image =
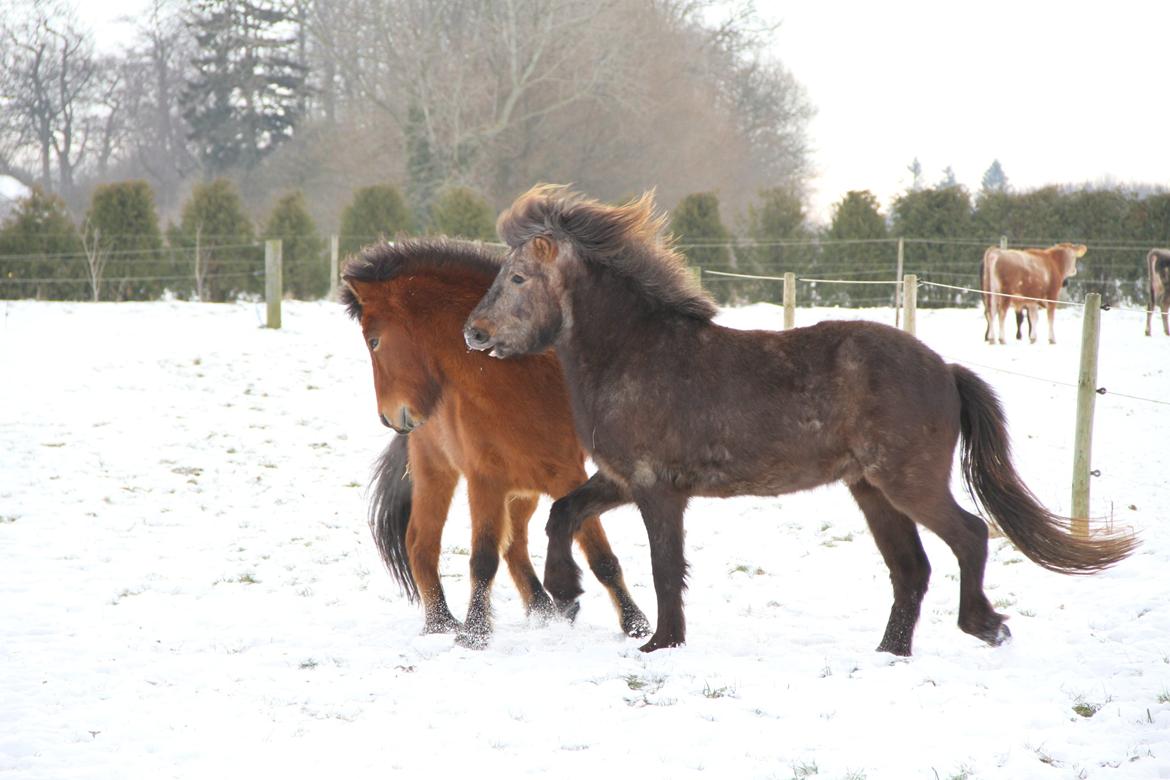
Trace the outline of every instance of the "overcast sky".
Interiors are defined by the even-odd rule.
[[[909,183],[908,165],[917,156],[929,185],[941,179],[944,167],[952,166],[959,182],[974,191],[992,160],[998,157],[1013,187],[1027,189],[1050,183],[1116,182],[1170,185],[1170,3],[1165,0],[1112,0],[1108,2],[1012,0],[983,0],[963,3],[893,0],[877,3],[836,0],[757,0],[757,8],[779,24],[771,50],[805,87],[817,113],[810,128],[816,171],[812,203],[815,217],[827,220],[832,205],[851,189],[873,190],[885,207]],[[111,19],[142,12],[144,0],[92,0],[78,4],[82,19],[93,26],[100,48],[117,49],[132,29]]]

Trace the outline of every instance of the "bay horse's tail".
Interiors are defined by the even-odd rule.
[[[1071,533],[1071,520],[1054,514],[1045,508],[1022,481],[1011,464],[1010,448],[1003,411],[993,389],[973,372],[963,366],[952,364],[951,368],[961,400],[961,466],[970,492],[983,511],[1003,532],[1025,556],[1045,568],[1056,572],[1087,574],[1102,570],[1119,562],[1134,550],[1138,542],[1132,535],[1100,535],[1085,539]]]
[[[419,594],[410,566],[406,545],[406,535],[411,513],[413,485],[409,473],[408,451],[409,435],[398,434],[393,438],[375,466],[369,510],[369,523],[374,540],[384,562],[411,602],[417,601]]]

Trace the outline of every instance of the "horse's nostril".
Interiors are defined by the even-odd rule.
[[[468,345],[484,345],[488,340],[487,334],[480,328],[473,326],[468,326],[465,330],[465,339]]]

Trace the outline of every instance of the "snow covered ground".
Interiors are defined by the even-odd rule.
[[[996,538],[987,573],[988,594],[1011,619],[1014,642],[993,650],[956,629],[957,567],[948,549],[924,532],[934,572],[911,660],[875,653],[890,605],[887,573],[847,492],[840,485],[791,497],[695,501],[687,517],[690,580],[687,647],[643,656],[620,632],[604,591],[589,576],[577,625],[529,626],[510,580],[502,575],[495,589],[496,635],[485,651],[462,650],[447,636],[420,636],[421,613],[401,596],[375,554],[365,522],[368,469],[388,437],[376,418],[367,357],[356,325],[333,303],[289,303],[280,332],[260,328],[262,306],[161,303],[118,305],[9,302],[0,321],[0,776],[26,778],[498,777],[1025,778],[1170,778],[1170,338],[1144,338],[1139,314],[1105,312],[1099,383],[1112,391],[1097,401],[1092,509],[1099,522],[1137,530],[1145,543],[1132,559],[1097,577],[1065,577],[1045,572]],[[921,311],[918,334],[945,357],[968,363],[997,388],[1006,404],[1018,466],[1033,489],[1055,510],[1068,511],[1080,321],[1076,311],[1059,312],[1057,344],[986,346],[980,311]],[[653,620],[654,602],[644,528],[634,512],[618,510],[604,521],[636,599]],[[444,537],[443,571],[454,611],[465,608],[470,523],[460,494]],[[722,314],[735,326],[778,327],[780,311],[760,305]],[[833,316],[891,319],[890,311],[799,310],[798,325]],[[544,502],[534,520],[531,554],[542,571]]]

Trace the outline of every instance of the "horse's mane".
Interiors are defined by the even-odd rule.
[[[442,237],[414,238],[393,242],[381,242],[364,247],[347,261],[342,274],[344,278],[367,282],[387,281],[403,275],[416,274],[432,274],[453,271],[457,273],[484,278],[488,285],[499,270],[502,260],[500,255],[481,244]],[[340,291],[340,302],[345,305],[350,316],[358,320],[362,312],[361,302],[347,285]]]
[[[520,197],[499,217],[497,232],[509,246],[515,248],[540,235],[571,243],[582,260],[603,265],[632,280],[650,298],[667,308],[697,319],[709,320],[716,314],[716,305],[688,270],[685,259],[664,234],[665,214],[656,214],[652,190],[625,205],[612,206],[571,191],[563,185],[539,184]]]

